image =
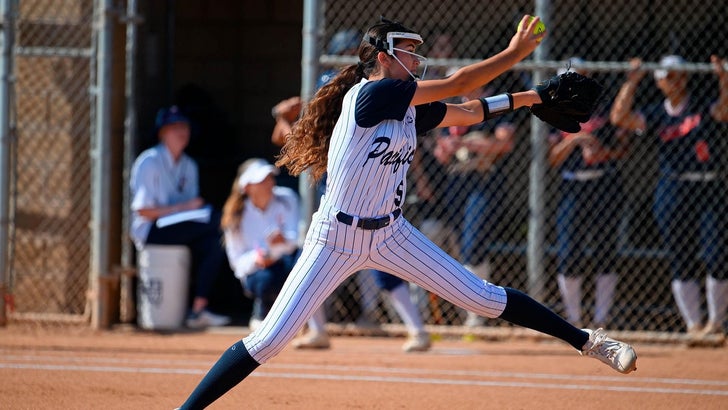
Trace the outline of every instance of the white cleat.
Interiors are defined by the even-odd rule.
[[[403,352],[423,352],[429,350],[431,346],[430,335],[426,332],[422,332],[415,335],[410,335],[407,340],[402,347]]]
[[[185,324],[188,328],[195,329],[203,329],[209,327],[225,326],[231,322],[231,318],[227,316],[219,315],[206,310],[195,313],[190,313],[187,318]]]
[[[318,332],[311,332],[297,339],[292,342],[292,346],[296,349],[326,349],[330,348],[330,342],[327,334]]]
[[[636,365],[637,355],[631,345],[608,337],[601,327],[595,330],[587,329],[582,329],[589,334],[589,339],[582,349],[581,354],[590,357],[600,360],[617,371],[626,374],[636,370]]]

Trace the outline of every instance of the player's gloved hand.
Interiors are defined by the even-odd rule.
[[[531,106],[530,111],[543,121],[562,131],[573,133],[581,130],[580,124],[588,121],[596,108],[596,104],[604,88],[592,78],[573,72],[566,72],[541,82],[533,88],[540,96],[542,103]]]

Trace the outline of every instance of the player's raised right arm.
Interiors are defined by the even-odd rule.
[[[634,98],[638,85],[647,73],[641,67],[641,59],[635,58],[630,61],[631,70],[627,74],[627,79],[620,89],[613,104],[610,114],[610,121],[616,126],[633,131],[638,130],[644,130],[646,126],[645,120],[643,116],[633,111]]]
[[[523,16],[525,30],[516,31],[507,48],[497,54],[482,61],[461,68],[448,78],[440,79],[419,81],[418,86],[411,104],[416,105],[442,100],[447,98],[466,94],[475,89],[490,82],[532,53],[547,33],[533,34],[534,29],[540,20],[537,16],[525,25],[525,21],[532,16]]]

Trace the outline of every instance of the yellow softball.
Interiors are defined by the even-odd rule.
[[[543,21],[539,21],[536,25],[534,29],[533,34],[537,35],[545,31],[546,29],[545,25]],[[517,32],[522,30],[524,25],[524,21],[522,20],[519,24],[517,28]],[[528,25],[534,17],[530,17],[526,20],[525,24]]]

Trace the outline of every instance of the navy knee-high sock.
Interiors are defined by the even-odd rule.
[[[220,397],[240,382],[260,365],[249,354],[242,341],[239,341],[226,350],[201,381],[180,409],[187,410],[192,410],[203,409]]]
[[[575,327],[546,307],[522,292],[511,288],[506,287],[507,300],[506,307],[499,317],[514,324],[532,329],[561,339],[568,343],[580,351],[589,337],[587,333]]]

